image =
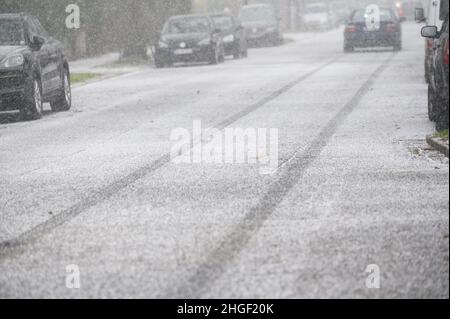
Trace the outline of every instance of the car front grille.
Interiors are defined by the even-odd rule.
[[[24,85],[23,80],[23,75],[21,72],[13,71],[0,71],[0,90],[6,90],[21,87]]]

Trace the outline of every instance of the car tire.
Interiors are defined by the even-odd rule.
[[[52,111],[57,112],[70,110],[70,109],[72,105],[72,98],[70,78],[70,74],[67,68],[65,68],[63,72],[62,82],[62,86],[61,91],[56,99],[50,103]]]
[[[219,57],[219,63],[224,63],[225,61],[225,50],[223,46],[221,46]]]
[[[437,95],[436,96],[435,112],[436,128],[438,132],[449,129],[449,109],[448,105],[449,101],[443,99]]]
[[[216,65],[218,64],[220,59],[219,55],[220,55],[217,48],[216,49],[215,47],[211,53],[210,59],[209,63],[212,65]]]
[[[38,78],[33,78],[32,88],[29,94],[31,95],[26,98],[25,107],[21,111],[21,117],[26,120],[37,120],[43,117],[43,109],[42,88],[41,83]]]
[[[158,69],[164,68],[165,66],[166,65],[162,62],[158,60],[155,60],[155,67]]]
[[[434,92],[431,85],[429,85],[428,88],[428,114],[429,120],[433,122],[436,121],[436,115],[435,110],[436,100]]]
[[[346,44],[344,46],[344,51],[345,53],[349,53],[354,52],[354,47]]]

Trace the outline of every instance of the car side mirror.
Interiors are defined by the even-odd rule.
[[[426,26],[422,28],[421,33],[422,37],[426,38],[430,38],[434,39],[437,38],[438,34],[438,30],[437,26]]]
[[[31,43],[33,48],[37,50],[38,50],[42,47],[45,42],[45,39],[39,36],[35,35],[34,35],[32,39],[32,43]]]
[[[416,8],[415,11],[415,20],[417,23],[421,23],[426,21],[425,12],[423,8]]]

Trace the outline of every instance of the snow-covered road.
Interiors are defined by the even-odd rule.
[[[433,127],[426,117],[426,88],[423,78],[423,44],[417,25],[405,23],[404,28],[404,50],[398,54],[388,50],[368,50],[347,54],[342,53],[342,31],[287,35],[290,41],[282,47],[251,50],[249,59],[228,61],[218,66],[186,66],[168,69],[148,69],[75,88],[73,111],[47,115],[41,121],[0,123],[0,297],[79,297],[216,298],[449,297],[449,162],[432,152],[420,150]],[[179,127],[191,130],[195,120],[201,120],[204,127],[227,128],[278,128],[280,169],[274,175],[261,175],[257,164],[176,164],[170,161],[171,132]],[[367,265],[378,265],[381,277],[381,289],[366,288]],[[81,289],[66,288],[67,265],[79,266]]]

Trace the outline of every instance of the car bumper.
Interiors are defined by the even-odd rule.
[[[180,49],[170,48],[166,49],[158,48],[155,53],[155,59],[160,62],[167,63],[192,62],[202,62],[209,61],[211,57],[213,52],[211,47],[207,46],[208,47],[195,47],[188,50],[193,50],[189,53],[185,53],[181,54],[176,51]]]
[[[251,45],[266,43],[272,41],[279,38],[279,35],[277,31],[273,31],[267,32],[269,31],[263,32],[261,31],[247,30],[247,42]]]
[[[383,47],[394,46],[401,42],[401,32],[384,33],[386,32],[361,32],[359,33],[345,33],[345,39],[346,43],[355,47]]]
[[[23,71],[19,70],[0,70],[0,112],[5,111],[9,111],[21,109],[25,103],[26,95],[27,88],[32,86],[32,81],[26,77]]]

